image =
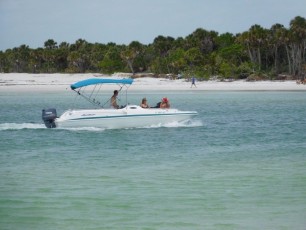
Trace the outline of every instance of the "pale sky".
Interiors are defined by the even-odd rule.
[[[63,42],[73,43],[80,38],[92,43],[101,43],[106,44],[110,42],[127,45],[133,41],[138,41],[144,44],[152,43],[155,38],[160,35],[176,38],[188,36],[198,28],[202,28],[209,31],[214,30],[220,34],[228,32],[235,34],[249,30],[251,26],[257,24],[268,29],[277,22],[288,28],[291,20],[298,16],[306,18],[306,0],[0,0],[0,50],[4,51],[9,48],[19,47],[24,44],[32,48],[44,47],[44,42],[51,38],[59,44]]]

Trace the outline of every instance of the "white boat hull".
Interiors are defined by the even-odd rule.
[[[167,124],[173,122],[178,122],[190,119],[198,113],[194,111],[182,111],[175,109],[162,109],[156,108],[144,109],[139,106],[135,105],[129,105],[124,108],[120,109],[103,109],[81,110],[69,110],[63,113],[60,117],[55,119],[56,127],[63,128],[73,128],[92,127],[110,129],[128,128],[145,127],[150,126]]]

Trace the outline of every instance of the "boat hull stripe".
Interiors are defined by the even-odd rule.
[[[122,118],[137,117],[146,117],[167,116],[175,116],[180,115],[178,116],[185,115],[195,115],[198,113],[182,113],[176,114],[178,113],[174,113],[170,114],[145,114],[121,115],[104,116],[90,117],[85,117],[79,118],[67,119],[71,121],[83,120],[87,120],[102,119]]]

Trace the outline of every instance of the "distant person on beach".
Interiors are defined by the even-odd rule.
[[[111,107],[116,108],[114,109],[119,109],[119,105],[117,103],[118,90],[114,90],[113,96],[111,98]]]
[[[150,108],[148,104],[147,103],[147,99],[145,98],[143,98],[140,105],[142,108]]]
[[[166,108],[170,108],[170,104],[168,98],[164,97],[166,98],[163,98],[160,104],[160,108],[164,108],[162,109]]]
[[[197,89],[195,82],[196,81],[195,77],[192,77],[191,82],[191,87],[190,87],[191,89],[194,85]]]

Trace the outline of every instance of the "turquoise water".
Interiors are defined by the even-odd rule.
[[[130,102],[138,104],[144,95],[154,105],[162,96],[168,96],[172,105],[180,109],[197,110],[200,116],[184,124],[170,124],[163,127],[153,127],[118,130],[105,130],[93,128],[79,129],[47,129],[41,124],[41,108],[56,107],[59,113],[70,107],[75,98],[68,93],[0,93],[0,229],[306,229],[306,92],[167,92],[131,92]]]

